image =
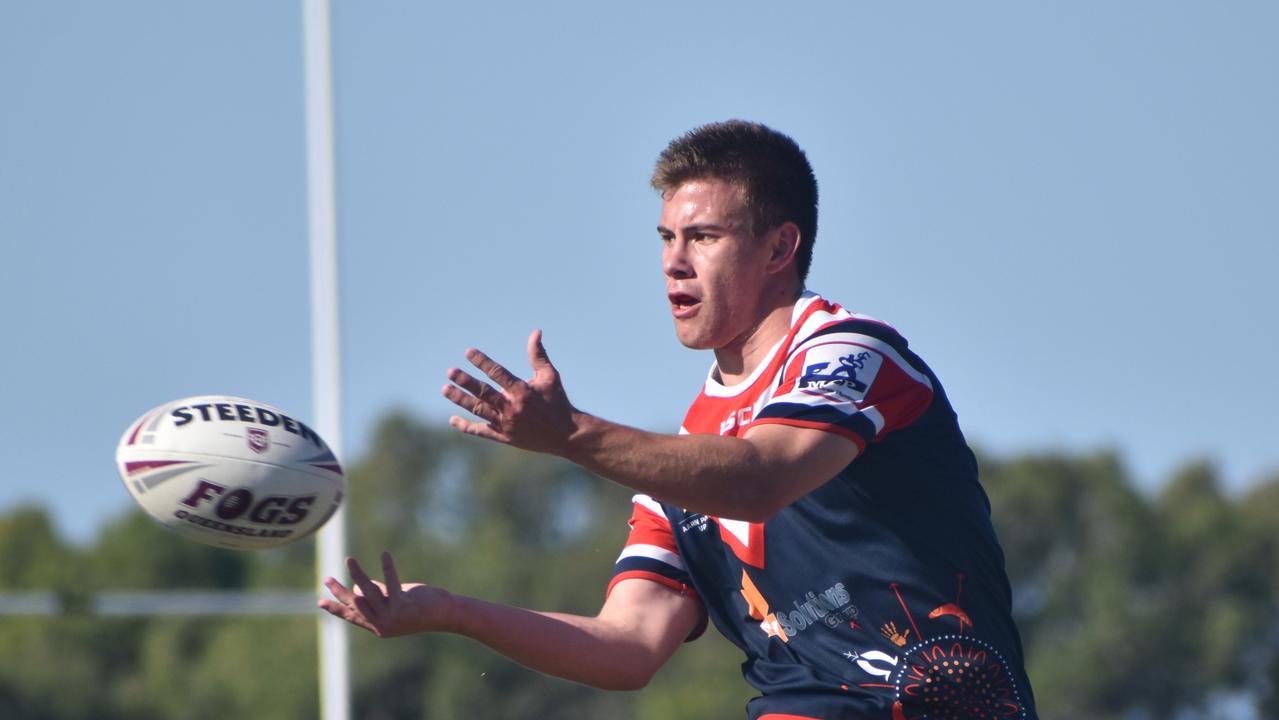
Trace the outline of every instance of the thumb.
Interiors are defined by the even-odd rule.
[[[547,370],[554,371],[554,368],[550,360],[547,352],[542,342],[542,330],[536,329],[530,335],[528,343],[528,347],[529,361],[531,366],[537,374]]]

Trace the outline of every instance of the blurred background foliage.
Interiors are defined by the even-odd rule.
[[[1115,452],[1078,455],[1051,453],[979,458],[1015,592],[1015,604],[1042,718],[1279,718],[1279,477],[1265,479],[1240,496],[1225,495],[1211,463],[1190,462],[1153,493],[1140,493]],[[228,717],[307,718],[318,717],[315,618],[307,616],[106,618],[89,614],[89,599],[98,591],[177,589],[311,589],[315,580],[312,541],[255,554],[222,551],[178,539],[138,512],[121,517],[86,548],[63,542],[43,509],[25,506],[0,515],[0,592],[55,591],[64,614],[0,617],[0,719],[197,720]],[[352,554],[373,563],[382,548],[395,553],[402,577],[509,604],[590,614],[598,609],[614,558],[626,537],[630,494],[567,463],[480,442],[397,413],[380,422],[371,453],[349,466],[348,525]],[[611,694],[538,675],[463,637],[426,636],[380,641],[362,632],[352,638],[354,716],[363,720],[479,718],[535,718],[647,720],[740,719],[751,692],[740,678],[738,652],[713,631],[684,647],[646,690]]]

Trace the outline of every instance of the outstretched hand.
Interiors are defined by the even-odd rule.
[[[542,341],[542,331],[534,330],[528,339],[528,353],[533,375],[528,381],[519,378],[484,353],[473,348],[467,350],[466,358],[492,381],[491,385],[458,368],[451,368],[446,375],[452,381],[441,389],[444,397],[483,421],[477,422],[457,416],[450,416],[449,425],[462,432],[533,451],[563,454],[575,427],[575,410],[568,399],[558,372],[550,361]]]
[[[320,608],[354,625],[367,629],[380,639],[421,632],[447,629],[447,603],[451,596],[446,590],[417,583],[402,584],[390,554],[383,551],[381,558],[385,583],[373,581],[354,558],[347,558],[347,565],[352,577],[352,588],[348,588],[333,577],[325,578],[324,584],[337,600],[321,599],[318,603]]]

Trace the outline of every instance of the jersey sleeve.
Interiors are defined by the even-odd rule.
[[[629,522],[631,530],[625,545],[614,566],[613,575],[608,587],[609,592],[621,580],[631,578],[642,578],[665,585],[682,593],[695,595],[689,575],[674,540],[670,523],[658,504],[646,495],[636,495],[633,499],[633,512]]]
[[[679,554],[669,522],[658,503],[645,495],[636,495],[633,499],[633,512],[629,522],[631,529],[627,541],[616,562],[606,595],[622,580],[636,578],[659,583],[698,600],[700,605],[701,600],[695,589],[683,560]],[[702,620],[687,640],[693,640],[705,631],[707,624],[706,615],[703,611]]]
[[[864,323],[844,323],[819,332],[802,342],[788,357],[777,390],[755,417],[754,423],[775,423],[823,430],[848,437],[858,446],[859,452],[891,431],[905,427],[920,417],[932,403],[934,391],[930,376],[904,357],[904,343],[899,336],[882,337],[887,333],[866,327]]]

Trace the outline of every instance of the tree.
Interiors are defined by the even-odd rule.
[[[1043,718],[1189,718],[1208,711],[1223,695],[1240,692],[1261,698],[1279,673],[1275,570],[1278,566],[1279,488],[1274,481],[1260,485],[1244,499],[1235,502],[1221,493],[1214,466],[1201,461],[1187,463],[1152,499],[1137,492],[1115,453],[1030,455],[1004,460],[982,457],[983,479],[990,495],[1014,590],[1014,605],[1027,652],[1030,673]]]
[[[1116,452],[1088,454],[1041,453],[979,459],[1014,589],[1014,605],[1041,714],[1045,718],[1207,718],[1224,695],[1254,701],[1263,717],[1279,717],[1279,475],[1259,483],[1238,498],[1223,492],[1213,465],[1191,461],[1154,494],[1138,493]],[[0,717],[24,720],[199,720],[216,717],[314,717],[317,710],[314,617],[108,619],[87,614],[92,594],[106,590],[312,588],[313,541],[255,553],[218,550],[183,539],[134,510],[107,526],[91,547],[63,543],[43,509],[20,506],[0,516],[0,590],[53,590],[69,610],[60,617],[0,617]],[[565,462],[495,446],[395,413],[378,424],[370,452],[349,466],[348,520],[353,553],[372,566],[383,548],[394,552],[403,577],[513,605],[591,614],[599,607],[615,559],[626,537],[630,493]],[[640,720],[740,719],[751,691],[740,677],[741,654],[713,630],[681,649],[645,691],[605,693],[529,671],[472,641],[450,636],[420,636],[384,641],[356,631],[353,642],[356,718],[391,720],[414,718],[610,718]]]
[[[76,574],[74,551],[60,540],[50,519],[44,510],[33,506],[19,506],[0,519],[0,590],[52,590],[65,588]]]

